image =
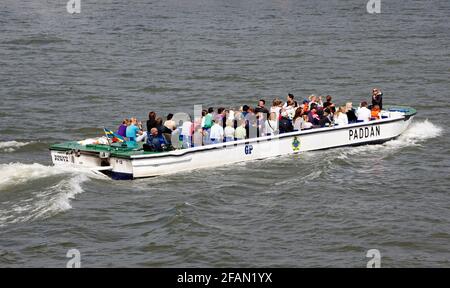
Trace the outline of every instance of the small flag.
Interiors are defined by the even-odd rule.
[[[110,130],[105,128],[104,127],[104,131],[106,135],[113,143],[118,142],[124,142],[125,140],[122,136],[118,135]]]

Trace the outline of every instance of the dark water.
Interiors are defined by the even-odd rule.
[[[372,16],[366,12],[366,1],[257,1],[172,0],[164,1],[81,1],[81,15],[71,15],[66,12],[65,1],[2,0],[0,7],[0,267],[66,267],[66,251],[74,248],[81,251],[81,266],[132,267],[252,267],[256,266],[283,267],[366,267],[366,250],[380,249],[383,267],[448,267],[450,260],[449,132],[448,128],[450,59],[450,2],[446,0],[426,1],[382,1],[382,14]],[[331,94],[338,103],[365,100],[374,85],[384,89],[386,103],[411,105],[419,112],[411,128],[399,139],[382,145],[337,149],[129,182],[115,182],[77,171],[62,171],[51,167],[48,146],[52,143],[98,136],[103,126],[115,128],[123,117],[138,116],[143,120],[151,109],[163,115],[169,112],[192,112],[192,104],[236,106],[255,103],[256,98],[272,99],[293,92],[299,100],[309,94]]]

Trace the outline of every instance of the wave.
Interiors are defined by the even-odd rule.
[[[72,208],[70,202],[76,195],[84,192],[82,184],[96,175],[91,175],[87,173],[81,173],[78,170],[74,171],[62,170],[56,167],[45,166],[37,163],[33,164],[11,163],[13,164],[0,164],[0,173],[3,177],[0,180],[0,198],[5,198],[7,201],[0,201],[0,227],[15,223],[21,223],[41,219],[45,219]]]
[[[439,126],[434,124],[428,120],[413,122],[404,133],[401,134],[398,138],[379,145],[367,145],[355,147],[348,147],[339,149],[342,152],[337,155],[337,159],[345,160],[350,159],[353,155],[357,155],[361,153],[368,153],[372,152],[379,156],[380,149],[383,149],[384,153],[383,155],[387,156],[391,153],[403,148],[407,147],[422,146],[422,143],[429,139],[435,138],[441,136],[444,130]]]
[[[417,122],[413,122],[407,130],[395,140],[385,143],[389,146],[393,146],[398,145],[403,146],[414,145],[418,145],[426,140],[434,138],[441,136],[443,132],[443,128],[434,124],[427,119],[423,121]]]
[[[20,148],[28,145],[33,143],[35,142],[25,142],[11,141],[7,141],[5,142],[0,142],[0,152],[8,153],[13,152]]]

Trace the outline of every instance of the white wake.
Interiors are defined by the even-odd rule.
[[[10,141],[6,141],[4,142],[0,142],[0,152],[4,153],[8,153],[13,152],[20,148],[33,143],[34,142],[26,142]]]
[[[82,184],[96,175],[90,175],[81,171],[72,171],[62,170],[56,167],[45,166],[40,164],[32,164],[13,163],[9,164],[0,164],[0,200],[0,227],[10,224],[27,222],[39,219],[45,219],[72,208],[70,201],[78,194],[84,192]]]

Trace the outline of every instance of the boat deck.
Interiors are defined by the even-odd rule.
[[[124,158],[134,155],[143,155],[158,154],[163,152],[156,152],[144,151],[142,148],[143,143],[137,143],[137,146],[134,148],[130,148],[126,146],[122,146],[121,144],[117,143],[112,144],[111,146],[107,145],[94,144],[82,145],[76,141],[68,142],[52,145],[49,150],[62,151],[75,151],[79,150],[79,151],[96,153],[107,152],[111,153],[112,156],[116,156]]]

